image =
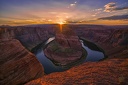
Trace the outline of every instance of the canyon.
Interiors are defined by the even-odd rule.
[[[43,70],[43,66],[40,63],[36,58],[35,55],[30,52],[31,50],[39,44],[44,42],[45,41],[49,38],[55,36],[55,31],[57,27],[56,25],[44,25],[40,26],[18,26],[14,27],[8,26],[7,27],[1,26],[0,29],[0,80],[0,84],[11,85],[19,84],[34,85],[40,84],[45,85],[56,85],[54,84],[65,85],[72,84],[76,85],[81,84],[79,85],[92,84],[101,85],[105,84],[107,85],[120,84],[120,85],[124,84],[128,84],[128,31],[128,26],[112,26],[90,25],[69,25],[70,28],[75,31],[76,34],[80,37],[82,37],[94,43],[98,46],[102,48],[104,50],[105,54],[108,58],[104,60],[97,62],[87,62],[77,66],[73,67],[70,69],[66,71],[62,72],[57,72],[46,75]]]
[[[83,54],[88,55],[84,52],[84,48],[83,50],[82,45],[80,41],[78,36],[73,32],[74,31],[68,28],[63,28],[65,29],[61,32],[56,32],[55,36],[55,40],[54,40],[48,44],[46,48],[45,47],[44,52],[47,58],[48,57],[50,60],[55,61],[53,62],[57,64],[55,65],[60,65],[65,66],[79,60],[82,56],[83,58]]]

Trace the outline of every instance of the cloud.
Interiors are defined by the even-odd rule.
[[[119,10],[123,10],[128,9],[128,6],[120,7],[117,6],[115,2],[111,2],[107,4],[103,7],[105,7],[104,11],[106,12],[110,12]]]
[[[97,12],[98,11],[102,11],[103,9],[102,8],[98,8],[98,9],[91,10]]]
[[[124,15],[118,15],[106,17],[98,18],[98,20],[124,20],[128,19],[128,14]]]
[[[121,10],[128,9],[128,7],[123,7],[119,8],[115,8],[115,10]]]
[[[92,15],[94,17],[97,15]]]
[[[57,12],[48,12],[51,14],[57,14]]]
[[[75,6],[77,4],[70,4],[71,7]]]
[[[70,7],[72,7],[76,6],[77,2],[76,0],[74,3],[70,4]]]
[[[78,1],[73,2],[76,4],[77,2]]]
[[[109,3],[104,6],[105,8],[104,12],[105,11],[106,12],[110,12],[116,8],[116,3],[112,2]]]

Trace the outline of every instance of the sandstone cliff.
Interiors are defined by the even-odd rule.
[[[2,40],[1,38],[0,43],[0,85],[12,85],[23,84],[31,80],[36,79],[44,75],[44,71],[42,66],[33,54],[28,51],[21,45],[19,41],[14,39],[10,40]]]
[[[86,26],[80,27],[78,25],[79,29],[75,28],[73,28],[79,37],[81,37],[85,38],[90,41],[95,43],[102,48],[103,48],[104,52],[105,50],[106,56],[107,54],[109,58],[119,53],[122,53],[124,50],[125,52],[125,55],[123,56],[128,57],[127,54],[128,56],[128,52],[125,51],[126,50],[128,49],[128,26],[118,26],[120,27],[116,26],[103,26],[99,27],[95,26],[91,26],[87,28]]]
[[[45,41],[50,37],[54,36],[54,28],[56,27],[50,28],[48,28],[44,26],[45,27],[31,27],[20,26],[16,27],[8,27],[4,28],[4,27],[0,29],[1,31],[0,38],[5,39],[18,39],[22,44],[24,46],[29,50],[30,50],[39,44]]]
[[[44,29],[39,28],[40,33],[38,34],[42,33],[40,37],[42,36],[42,38],[37,37],[38,32],[35,31],[35,27],[34,30],[25,30],[27,29],[21,30],[25,27],[16,28],[10,27],[3,30],[0,29],[0,84],[8,84],[6,85],[14,84],[12,85],[18,84],[22,84],[31,80],[32,80],[34,80],[28,83],[26,84],[31,85],[35,85],[39,84],[48,85],[55,85],[57,84],[62,85],[72,84],[76,85],[80,84],[83,85],[87,84],[108,85],[114,85],[112,84],[119,85],[117,84],[123,85],[127,85],[128,83],[128,42],[127,44],[128,36],[128,27],[118,29],[110,26],[109,27],[101,26],[85,26],[82,25],[78,26],[72,26],[75,31],[80,37],[84,37],[90,41],[94,42],[98,45],[103,48],[105,52],[108,56],[108,59],[98,62],[88,62],[78,66],[72,68],[64,72],[58,72],[47,75],[43,77],[38,76],[43,74],[42,70],[43,71],[42,67],[35,57],[34,55],[29,52],[23,47],[22,46],[19,41],[11,39],[19,39],[25,47],[31,49],[39,43],[46,39],[45,37],[49,38],[46,36],[48,32],[48,36],[50,35],[50,36],[54,35],[54,32],[49,32],[50,31],[45,32],[44,33]],[[36,78],[40,78],[36,80],[35,81]],[[38,43],[35,42],[38,41]],[[32,42],[33,44],[30,43]],[[28,45],[31,44],[30,46]]]
[[[31,85],[31,84],[35,85],[39,84],[43,85],[56,85],[54,84],[63,85],[68,85],[72,84],[77,85],[87,85],[91,84],[98,85],[127,85],[128,83],[128,49],[127,45],[128,45],[127,41],[128,39],[128,34],[127,36],[128,31],[127,26],[121,29],[116,27],[115,28],[110,26],[106,27],[102,26],[99,27],[95,26],[85,26],[79,25],[82,27],[73,26],[73,28],[77,34],[78,35],[81,37],[83,37],[95,43],[99,46],[103,48],[105,52],[108,56],[108,59],[98,62],[88,62],[78,66],[72,68],[64,72],[59,72],[50,74],[36,80],[34,80],[26,84],[27,85]]]

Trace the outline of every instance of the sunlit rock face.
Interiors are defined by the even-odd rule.
[[[79,40],[78,36],[74,35],[76,34],[70,29],[68,28],[66,29],[61,32],[56,32],[55,40],[48,44],[48,45],[45,49],[44,51],[45,55],[55,63],[61,65],[66,65],[76,61],[80,59],[82,55],[83,51],[82,46]]]

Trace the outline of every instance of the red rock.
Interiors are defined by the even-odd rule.
[[[60,72],[52,73],[43,77],[32,81],[24,85],[38,85],[36,84],[43,85],[73,85],[71,84],[76,85],[127,85],[128,83],[128,59],[109,59],[111,60],[107,60],[99,62],[88,62],[78,66],[76,66],[64,72]]]
[[[18,39],[21,43],[21,44],[27,48],[29,50],[30,50],[39,44],[45,41],[50,37],[54,35],[52,34],[54,31],[53,30],[54,29],[48,29],[50,28],[46,29],[44,28],[46,27],[40,27],[42,28],[38,27],[27,27],[21,26],[23,27],[18,26],[20,27],[12,27],[4,28],[0,28],[0,39],[5,39],[3,40],[7,39],[5,40],[9,39],[13,39],[11,38],[16,39]],[[52,31],[52,33],[50,32]]]
[[[87,38],[91,41],[94,42],[98,45],[102,47],[107,55],[109,55],[108,57],[109,59],[103,61],[97,62],[91,62],[85,63],[81,65],[72,68],[67,71],[63,72],[59,72],[53,73],[43,77],[36,80],[34,80],[26,84],[27,85],[32,85],[30,84],[36,85],[37,83],[43,85],[43,84],[50,85],[56,85],[54,84],[63,85],[72,85],[70,84],[79,85],[93,85],[91,84],[98,85],[127,85],[128,83],[128,49],[127,45],[122,45],[122,47],[119,43],[123,41],[124,42],[126,42],[126,38],[127,38],[126,33],[125,36],[120,38],[118,37],[121,35],[125,35],[123,34],[128,32],[126,31],[128,30],[123,29],[119,31],[115,31],[115,29],[107,30],[109,29],[92,29],[91,32],[92,30],[95,34],[90,38],[90,35],[86,35],[86,31],[88,31],[88,29],[81,29],[84,34],[85,32],[85,36],[83,36]],[[118,41],[116,42],[110,43],[114,40],[112,39],[116,39]],[[123,40],[120,40],[121,39]]]
[[[47,57],[48,58],[52,60],[60,65],[66,65],[70,63],[74,62],[80,59],[82,55],[82,52],[81,51],[77,51],[69,54],[67,53],[61,53],[49,52],[49,50],[47,49],[45,49],[44,52]]]
[[[28,51],[22,46],[18,40],[12,39],[14,40],[5,40],[7,41],[0,40],[0,85],[12,85],[23,84],[31,80],[36,79],[44,75],[44,71],[42,66],[33,54]]]
[[[30,82],[26,84],[29,85],[39,85],[37,84],[44,85],[73,85],[71,84],[78,85],[106,85],[127,85],[128,83],[128,45],[126,45],[127,39],[127,34],[128,32],[127,27],[124,29],[117,30],[118,26],[114,28],[110,29],[104,26],[98,27],[100,26],[85,26],[81,25],[79,26],[72,26],[73,28],[76,27],[77,33],[80,37],[83,37],[95,43],[104,49],[105,52],[108,56],[109,54],[108,59],[98,62],[88,62],[78,66],[76,66],[64,72],[60,72],[52,73],[50,74],[35,80],[33,79],[35,79],[34,75],[36,74],[37,69],[42,69],[37,60],[33,57],[34,55],[27,51],[26,51],[24,47],[21,52],[20,48],[21,50],[21,44],[16,40],[14,40],[18,43],[15,43],[11,41],[9,41],[5,43],[4,40],[10,40],[10,36],[15,36],[12,38],[17,38],[18,40],[17,36],[18,36],[20,41],[25,41],[24,43],[30,44],[28,42],[29,40],[33,42],[34,46],[31,46],[25,45],[31,48],[42,42],[43,38],[47,37],[47,33],[44,35],[43,29],[37,30],[40,31],[39,36],[41,37],[33,37],[31,36],[35,36],[35,30],[30,30],[32,29],[26,30],[21,30],[22,27],[18,29],[11,29],[14,33],[16,35],[13,35],[13,32],[9,31],[10,29],[6,30],[6,34],[2,34],[0,30],[0,38],[4,41],[0,41],[0,84],[15,84],[13,85],[27,82],[31,80],[34,80]],[[27,60],[30,63],[26,64]],[[36,41],[37,40],[40,42],[36,43]],[[16,58],[13,56],[18,55]]]
[[[61,32],[60,34],[56,34],[55,40],[62,46],[66,47],[70,47],[67,40],[63,34]]]
[[[73,32],[74,31],[68,28],[62,28],[66,30],[63,30],[62,34],[61,32],[56,32],[55,40],[61,45],[61,46],[66,47],[72,48],[78,50],[82,50],[82,46],[79,40],[79,37]]]
[[[78,36],[74,35],[76,34],[72,32],[73,31],[68,29],[66,30],[67,33],[67,31],[68,30],[68,33],[70,33],[70,34],[62,33],[58,32],[60,33],[57,32],[55,38],[55,40],[48,44],[49,45],[45,48],[44,52],[46,56],[47,57],[53,61],[59,63],[61,65],[68,65],[68,64],[76,61],[80,59],[81,58],[83,53],[81,41],[80,43]],[[70,52],[67,51],[70,50]]]

